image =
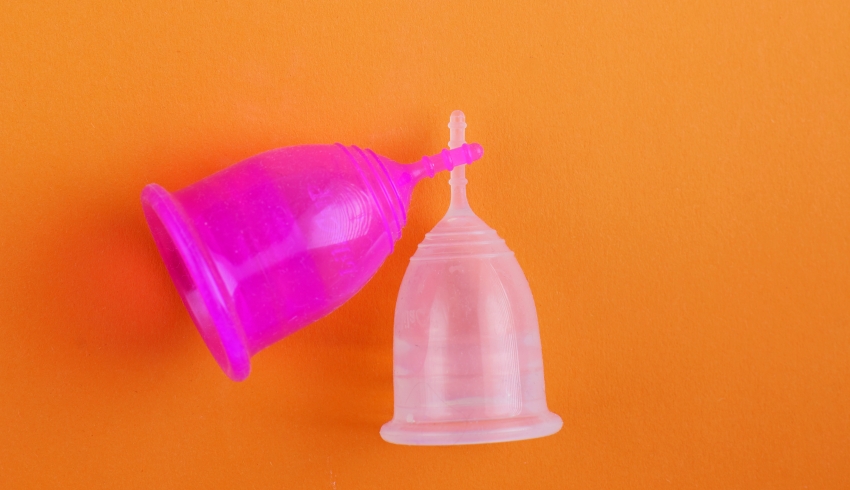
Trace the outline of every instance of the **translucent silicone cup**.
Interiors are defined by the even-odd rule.
[[[394,417],[381,428],[381,436],[388,442],[411,445],[451,445],[502,442],[540,437],[556,433],[562,426],[562,419],[548,409],[544,385],[542,352],[536,309],[528,282],[514,255],[502,238],[472,211],[467,200],[465,166],[459,166],[452,170],[450,207],[443,219],[426,236],[411,259],[399,290],[394,323]],[[454,111],[450,123],[452,148],[463,146],[465,122],[463,112]]]
[[[396,309],[394,337],[394,417],[381,428],[381,436],[389,442],[410,445],[452,445],[503,442],[541,437],[556,433],[562,426],[562,420],[548,409],[545,391],[542,354],[537,317],[528,283],[514,256],[495,233],[476,227],[474,232],[461,237],[462,223],[452,227],[440,226],[432,232],[412,259],[401,286]],[[453,239],[467,242],[454,248],[433,242]],[[464,253],[473,240],[477,241],[476,254]],[[462,224],[474,224],[474,218]]]
[[[143,210],[156,244],[179,293],[208,348],[225,373],[234,380],[243,380],[250,372],[250,357],[269,345],[331,312],[360,290],[389,255],[404,226],[413,186],[421,179],[463,163],[479,159],[484,150],[475,144],[422,159],[414,164],[402,165],[367,150],[337,144],[299,146],[273,150],[247,159],[172,194],[154,183],[144,188],[142,195]]]

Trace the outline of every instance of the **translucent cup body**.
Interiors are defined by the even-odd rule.
[[[500,442],[545,436],[557,432],[562,426],[561,418],[547,410],[541,347],[536,310],[528,283],[514,255],[496,233],[467,208],[452,208],[444,219],[428,234],[411,260],[401,285],[396,307],[394,337],[394,418],[381,428],[381,436],[389,442],[412,445],[446,445]]]
[[[337,145],[317,145],[284,148],[263,153],[223,170],[173,194],[153,183],[145,188],[142,195],[144,213],[172,279],[202,337],[225,373],[234,380],[244,379],[249,373],[251,356],[272,343],[333,311],[363,287],[391,252],[405,222],[412,189],[418,179],[481,156],[480,146],[469,147],[463,152],[426,157],[419,163],[404,166],[360,148]]]

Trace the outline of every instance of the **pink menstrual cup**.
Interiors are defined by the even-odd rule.
[[[381,436],[388,442],[411,445],[451,445],[511,441],[545,436],[557,432],[562,426],[561,419],[547,409],[538,321],[534,301],[527,281],[514,255],[498,235],[472,212],[467,201],[465,167],[459,166],[452,170],[450,207],[446,215],[425,238],[412,258],[401,285],[396,306],[394,336],[394,418],[381,428]],[[451,147],[464,147],[464,113],[455,111],[451,118]]]
[[[336,144],[280,148],[249,158],[172,194],[156,184],[147,185],[142,194],[143,211],[163,260],[186,307],[213,356],[230,378],[242,381],[249,373],[251,356],[276,341],[333,311],[363,287],[391,252],[405,222],[413,188],[420,179],[479,159],[484,151],[477,143],[435,155],[404,166],[368,150]]]

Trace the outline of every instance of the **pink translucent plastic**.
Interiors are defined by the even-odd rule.
[[[401,285],[396,306],[394,336],[394,418],[381,428],[381,436],[388,442],[412,445],[449,445],[500,442],[552,435],[562,427],[562,419],[548,410],[545,392],[541,346],[536,309],[528,283],[514,255],[495,231],[474,214],[467,203],[464,165],[451,170],[452,200],[446,215],[425,238],[412,258]],[[465,123],[463,112],[455,111],[451,119],[451,147],[463,147]]]
[[[279,148],[245,160],[172,194],[156,184],[147,185],[142,194],[143,211],[165,264],[193,320],[216,361],[230,378],[242,381],[250,372],[250,357],[267,346],[333,311],[363,287],[391,252],[404,226],[414,184],[424,178],[480,158],[484,150],[475,143],[432,156],[405,166],[367,150],[336,144]]]

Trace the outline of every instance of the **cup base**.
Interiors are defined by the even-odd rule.
[[[394,420],[387,423],[381,428],[380,435],[387,442],[404,445],[418,445],[441,446],[508,442],[542,437],[554,434],[560,430],[563,424],[559,416],[549,411],[539,416],[451,422],[412,423]]]

